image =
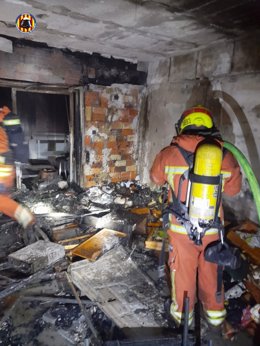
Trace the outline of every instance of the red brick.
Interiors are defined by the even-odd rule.
[[[124,136],[118,136],[116,140],[117,140],[117,143],[121,143],[125,141],[126,139],[126,137]]]
[[[121,116],[128,116],[129,114],[129,109],[127,108],[128,109],[124,108],[119,110],[121,114]]]
[[[123,129],[124,128],[124,124],[120,121],[116,121],[112,123],[111,126],[111,130],[116,129]]]
[[[95,168],[92,166],[89,172],[90,174],[95,176],[100,174],[102,172],[102,168]]]
[[[93,150],[95,150],[95,153],[98,157],[99,158],[98,161],[102,161],[103,160],[103,156],[102,149],[99,147],[97,147]]]
[[[130,171],[130,180],[134,180],[136,177],[137,176],[137,172],[132,171],[131,173]]]
[[[133,118],[138,115],[138,111],[136,109],[132,108],[129,109],[129,114],[131,118]]]
[[[116,183],[120,181],[120,178],[113,178],[111,177],[110,179],[112,183]]]
[[[120,115],[119,120],[123,122],[128,122],[130,118],[129,113],[129,109],[120,109]]]
[[[132,171],[128,173],[130,173],[130,180],[134,180],[136,178],[137,174],[137,172],[136,171]]]
[[[91,137],[89,136],[85,136],[85,144],[86,146],[90,146],[91,142]]]
[[[93,107],[87,106],[85,108],[85,117],[86,123],[91,122],[92,108]]]
[[[94,175],[86,175],[85,177],[86,181],[94,181]]]
[[[114,173],[115,172],[115,168],[113,164],[110,168],[109,166],[109,171],[110,173]]]
[[[94,181],[88,181],[85,183],[85,187],[88,188],[99,185]]]
[[[102,168],[102,162],[96,162],[92,164],[92,168]]]
[[[104,147],[104,143],[101,141],[95,141],[97,142],[93,142],[93,148],[97,150],[101,150],[101,152]]]
[[[103,162],[103,156],[102,152],[101,155],[98,151],[94,152],[96,153],[95,158],[96,160],[94,161],[99,162]]]
[[[127,160],[125,161],[133,160],[132,155],[128,154],[122,154],[124,155],[120,155],[122,156],[122,160]]]
[[[92,107],[92,111],[97,114],[106,114],[107,113],[107,109],[103,107]]]
[[[132,149],[128,147],[124,148],[120,148],[118,152],[119,152],[120,155],[131,154]]]
[[[131,160],[127,160],[126,162],[126,166],[131,166],[136,165],[136,160],[135,162],[132,158]]]
[[[95,122],[105,122],[105,114],[95,113],[93,111],[92,116],[92,121]]]
[[[101,95],[100,98],[100,106],[106,108],[108,108],[108,99],[104,96]]]
[[[98,107],[93,107],[92,110],[92,121],[96,121],[105,122],[106,116],[106,108]]]
[[[133,166],[126,166],[126,172],[136,172],[136,165],[131,165]]]
[[[107,148],[112,149],[117,149],[118,146],[116,141],[108,141],[107,144]]]
[[[112,169],[111,172],[113,171],[114,173],[115,169],[115,165],[114,161],[109,161],[108,164],[109,169]]]
[[[121,174],[119,173],[110,173],[109,175],[111,179],[112,182],[117,182],[121,180]]]
[[[129,129],[131,128],[127,129],[123,129],[122,132],[123,137],[124,136],[133,135],[134,133],[133,129]]]
[[[122,141],[118,141],[118,146],[119,150],[123,149],[128,148],[130,147],[130,143],[131,143],[133,142]]]
[[[122,172],[121,175],[121,179],[124,180],[130,180],[131,178],[131,173],[129,172]]]
[[[121,155],[121,149],[120,151],[118,147],[115,148],[112,148],[110,154],[111,155]]]
[[[97,92],[91,91],[87,91],[85,95],[85,104],[86,106],[97,107],[100,105],[99,93]]]
[[[121,166],[119,167],[115,167],[114,171],[117,172],[125,172],[126,171],[126,167],[125,166]]]

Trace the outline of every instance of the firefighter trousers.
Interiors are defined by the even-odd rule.
[[[170,230],[168,231],[169,239],[169,265],[171,273],[172,295],[171,314],[175,321],[180,324],[183,318],[184,304],[185,297],[188,296],[190,301],[189,310],[189,324],[192,324],[194,305],[196,302],[196,297],[197,277],[198,279],[198,297],[202,304],[207,321],[214,326],[218,326],[223,323],[226,313],[224,306],[224,292],[222,287],[222,297],[221,302],[217,302],[216,298],[217,284],[217,265],[209,262],[204,259],[204,251],[208,244],[218,239],[218,234],[206,235],[203,237],[201,246],[195,245],[193,241],[185,234],[179,234]]]

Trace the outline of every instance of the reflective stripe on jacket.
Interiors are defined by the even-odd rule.
[[[178,193],[179,181],[182,174],[189,168],[184,158],[177,147],[173,145],[171,145],[162,150],[156,157],[150,171],[150,177],[153,182],[159,185],[163,185],[167,181],[177,196]],[[223,183],[222,188],[223,192],[230,196],[232,196],[239,192],[241,188],[241,174],[239,165],[233,155],[229,152],[227,152],[223,159],[222,164],[221,171],[223,175]],[[195,152],[197,146],[204,138],[203,136],[185,135],[181,135],[174,138],[172,143],[176,143],[184,149],[191,152]],[[183,182],[180,197],[181,202],[185,202],[185,201],[188,184],[187,178]],[[179,224],[174,216],[172,216],[171,221],[172,225],[179,225]],[[220,205],[220,216],[223,220],[223,212],[222,205]],[[171,196],[169,193],[169,200],[171,200]]]
[[[12,119],[6,120],[3,121],[4,126],[14,126],[21,125],[21,122],[19,118],[17,117]]]
[[[187,234],[187,232],[184,226],[177,224],[170,220],[171,222],[170,227],[170,231],[181,234]],[[207,235],[218,234],[218,229],[216,228],[212,228],[207,231],[206,231],[205,235]]]
[[[2,126],[0,134],[0,151],[1,153],[6,151],[10,148],[12,150],[14,161],[22,162],[26,163],[29,159],[29,148],[28,144],[25,140],[24,134],[19,116],[14,113],[12,113],[8,107],[3,107],[2,111],[0,115],[0,119],[2,122]]]

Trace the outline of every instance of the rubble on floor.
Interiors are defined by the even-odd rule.
[[[138,262],[134,261],[134,252],[128,251],[119,244],[115,249],[104,254],[98,261],[92,262],[87,260],[78,262],[71,264],[69,270],[73,281],[83,294],[87,296],[93,301],[95,301],[102,310],[115,322],[118,327],[123,328],[154,327],[168,327],[167,321],[164,316],[164,300],[155,284],[154,278],[149,277],[149,271],[143,272],[138,266]],[[142,257],[142,253],[138,252],[139,256]]]
[[[160,331],[158,335],[152,339],[154,345],[182,344],[182,337],[173,330],[166,307],[170,297],[169,277],[165,266],[165,276],[159,280],[158,267],[160,252],[163,247],[167,257],[168,248],[167,243],[163,246],[166,233],[162,230],[161,213],[161,190],[155,191],[134,181],[130,182],[109,184],[84,190],[74,183],[69,183],[56,176],[47,180],[37,178],[25,180],[21,190],[13,192],[13,198],[29,207],[36,216],[38,230],[33,228],[25,233],[16,222],[4,217],[0,218],[0,318],[0,345],[89,345],[102,344],[106,345],[127,344],[129,336],[125,329],[134,330],[141,327]],[[226,231],[229,242],[241,249],[243,259],[241,269],[234,271],[224,270],[225,299],[227,312],[227,319],[223,332],[226,339],[234,339],[240,330],[245,330],[256,339],[259,330],[260,284],[259,226],[247,220],[237,225],[227,224]],[[189,334],[189,345],[195,345],[195,339]],[[143,345],[151,343],[151,338],[141,341]],[[26,317],[25,311],[30,311]]]
[[[227,238],[232,245],[241,249],[242,264],[240,268],[236,270],[225,270],[224,272],[225,304],[226,304],[227,314],[224,335],[227,339],[234,340],[239,330],[246,330],[255,340],[259,339],[260,319],[260,265],[260,247],[258,247],[258,241],[260,234],[260,230],[259,226],[249,220],[247,220],[236,225],[229,224],[226,228]]]

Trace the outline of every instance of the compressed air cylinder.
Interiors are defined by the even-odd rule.
[[[215,215],[219,185],[220,183],[212,184],[197,182],[200,178],[207,177],[217,177],[221,174],[222,156],[222,149],[218,142],[212,142],[208,143],[207,142],[199,144],[197,148],[195,154],[194,168],[193,172],[197,179],[191,183],[191,189],[189,203],[189,214],[192,224],[197,227],[198,233],[202,231],[201,225],[207,225],[210,221],[214,219]]]

